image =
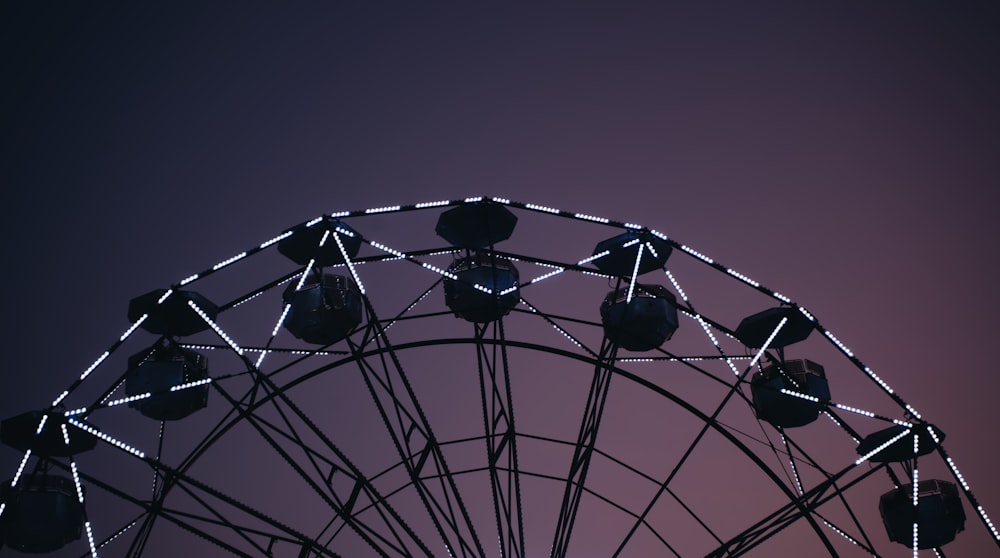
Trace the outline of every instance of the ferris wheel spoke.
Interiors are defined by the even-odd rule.
[[[403,368],[367,296],[362,299],[368,316],[368,329],[365,333],[365,341],[359,345],[347,340],[369,392],[380,414],[413,486],[424,505],[448,553],[463,556],[484,556],[484,550],[440,446],[422,409]],[[372,340],[379,349],[377,358],[369,359],[361,355],[362,347]],[[378,361],[374,366],[370,360]]]
[[[491,325],[476,324],[477,354],[483,408],[486,446],[492,496],[498,531],[501,556],[525,557],[525,550],[520,484],[520,475],[517,458],[517,442],[507,354],[504,342],[505,338],[502,319]],[[493,344],[488,346],[481,342],[486,337],[488,329],[492,329]]]
[[[618,345],[609,341],[605,336],[595,367],[594,374],[568,474],[555,530],[551,556],[558,558],[565,558],[582,496],[586,479],[606,401],[612,375],[612,367],[618,351]]]

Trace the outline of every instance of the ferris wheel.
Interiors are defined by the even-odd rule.
[[[122,302],[130,325],[43,408],[2,420],[2,442],[23,455],[0,495],[0,554],[43,553],[59,556],[145,556],[210,555],[320,557],[411,556],[503,557],[798,556],[944,556],[954,538],[976,533],[1000,551],[1000,535],[944,445],[945,431],[922,416],[802,305],[650,227],[488,196],[323,214],[165,287]]]

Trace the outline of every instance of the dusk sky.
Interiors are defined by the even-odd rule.
[[[1000,255],[1000,9],[990,2],[787,2],[299,3],[187,3],[163,9],[139,3],[37,3],[4,1],[0,7],[0,179],[3,189],[5,282],[3,336],[7,348],[0,397],[0,418],[44,407],[126,329],[128,299],[176,281],[322,213],[486,194],[653,227],[802,304],[947,436],[946,446],[992,518],[1000,519],[1000,454],[996,412]],[[999,553],[966,501],[967,528],[981,533],[964,547],[961,534],[948,556],[987,556]],[[0,450],[4,479],[13,475],[21,454],[7,447]]]

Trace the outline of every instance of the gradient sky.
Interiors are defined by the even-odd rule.
[[[3,188],[5,285],[3,335],[7,347],[0,404],[3,417],[43,405],[122,332],[128,298],[169,283],[302,220],[337,210],[487,194],[595,214],[651,226],[800,301],[949,437],[947,445],[992,516],[1000,518],[1000,454],[994,409],[1000,382],[995,364],[1000,193],[1000,11],[992,4],[920,2],[802,2],[438,3],[429,6],[332,2],[280,6],[264,3],[197,3],[165,9],[137,5],[3,3],[0,7],[0,182]],[[19,456],[4,449],[0,464],[12,472]],[[957,556],[985,555],[994,548],[961,550]]]

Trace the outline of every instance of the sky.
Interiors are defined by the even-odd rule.
[[[4,336],[8,349],[0,406],[4,417],[44,406],[127,327],[126,302],[322,213],[486,194],[648,225],[791,297],[805,306],[948,437],[947,446],[988,511],[1000,517],[999,450],[992,415],[997,388],[994,352],[1000,297],[997,293],[1000,124],[1000,10],[987,2],[854,2],[827,4],[795,2],[373,3],[183,3],[170,6],[4,2],[1,8],[0,182],[3,186]],[[0,464],[13,473],[20,456],[5,447]],[[957,555],[985,555],[998,549],[988,546],[956,550]]]

